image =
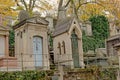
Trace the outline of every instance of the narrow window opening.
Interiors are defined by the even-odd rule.
[[[26,31],[24,28],[23,32],[25,33]]]
[[[19,33],[17,33],[17,36],[19,36]]]
[[[59,41],[58,46],[60,56],[61,54],[61,45]]]
[[[73,23],[76,24],[76,22]]]
[[[118,29],[117,28],[117,32],[118,34],[120,30]]]
[[[22,38],[22,33],[21,31],[20,37]]]
[[[62,45],[64,53],[65,54],[66,54],[65,43],[63,40]]]

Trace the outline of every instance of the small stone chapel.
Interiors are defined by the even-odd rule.
[[[84,68],[83,52],[82,43],[82,34],[81,27],[79,23],[76,18],[72,17],[66,17],[65,9],[63,7],[62,9],[61,7],[60,12],[58,16],[58,20],[56,25],[55,28],[53,35],[53,42],[54,56],[54,60],[56,64],[67,66],[71,68]]]

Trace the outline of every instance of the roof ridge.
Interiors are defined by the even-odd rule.
[[[72,23],[72,21],[76,18],[72,17],[67,17],[67,18],[62,20],[56,23],[58,24],[55,26],[55,30],[54,31],[53,36],[56,36],[65,32],[69,30],[70,26]]]

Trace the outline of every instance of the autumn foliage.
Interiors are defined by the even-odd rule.
[[[16,16],[16,13],[13,8],[15,6],[15,2],[12,0],[0,0],[0,14],[3,16]]]

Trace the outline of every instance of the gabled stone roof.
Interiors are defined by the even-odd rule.
[[[89,57],[84,57],[84,61],[89,61],[102,60],[108,60],[108,58],[106,57],[91,57],[87,58]]]
[[[114,47],[120,47],[120,43],[116,44],[115,43]]]
[[[113,36],[112,36],[107,39],[107,41],[109,41],[120,38],[120,34],[118,34]]]
[[[7,27],[1,26],[0,27],[0,31],[9,31],[10,29],[10,27],[6,26]]]
[[[57,23],[55,27],[54,34],[53,32],[53,37],[54,37],[68,31],[70,26],[71,26],[72,22],[74,18],[67,18],[58,22]]]
[[[16,29],[20,27],[26,23],[41,24],[46,25],[48,25],[48,20],[47,22],[44,18],[40,17],[36,17],[38,16],[30,18],[29,18],[20,22],[14,26],[13,25],[13,29]]]

